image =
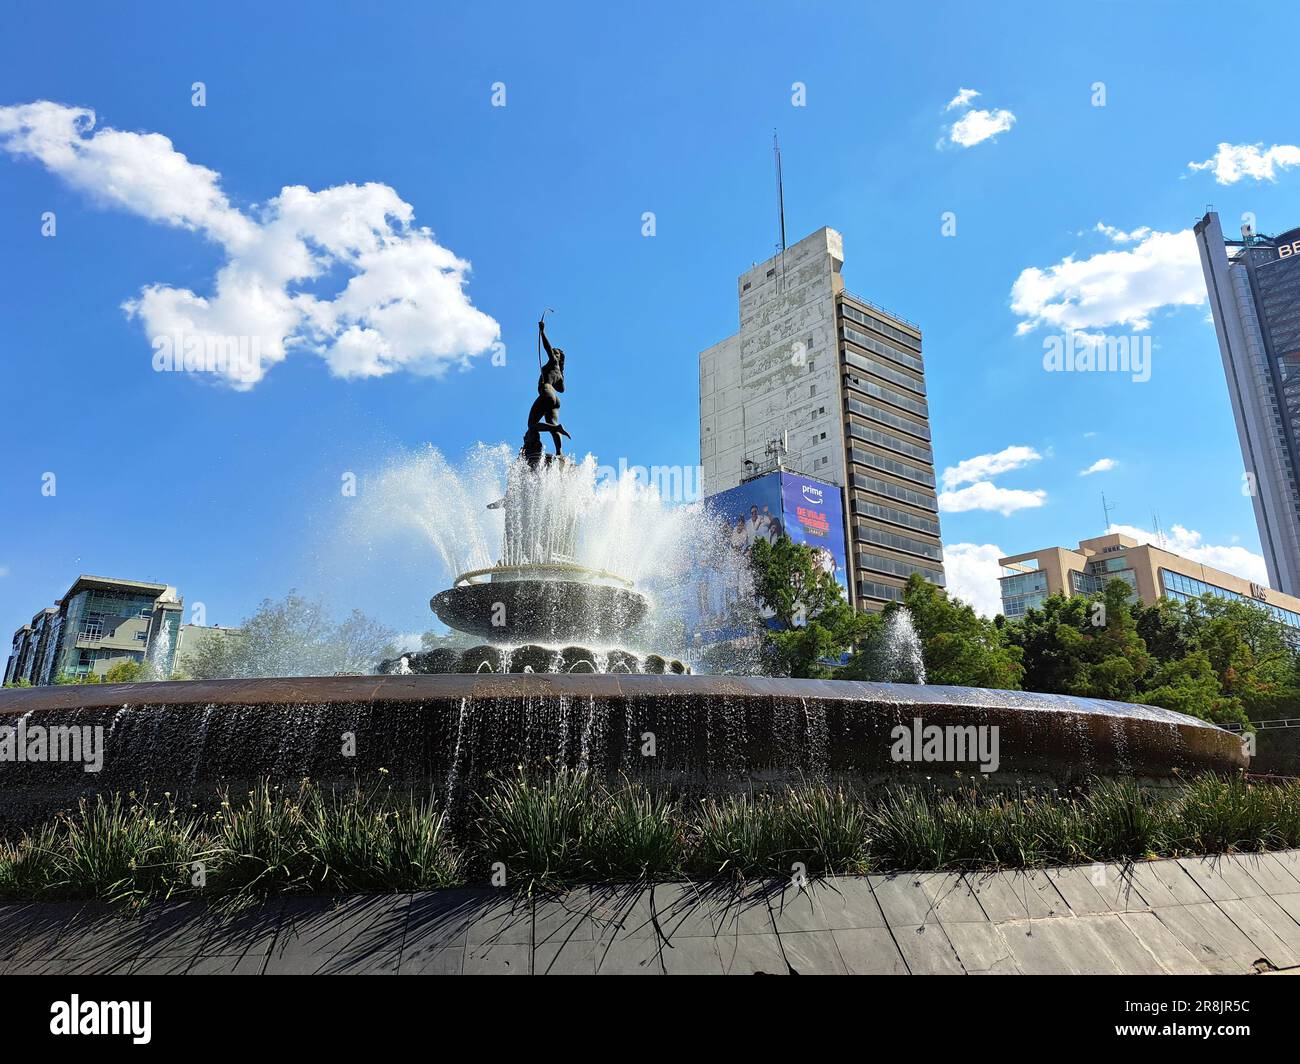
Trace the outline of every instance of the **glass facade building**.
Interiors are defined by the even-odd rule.
[[[1261,235],[1249,223],[1242,226],[1241,239],[1225,240],[1217,213],[1210,212],[1194,227],[1245,467],[1242,489],[1251,495],[1271,586],[1289,595],[1300,595],[1300,493],[1296,479],[1300,464],[1300,228],[1272,237]]]
[[[1291,610],[1278,605],[1262,601],[1255,597],[1228,590],[1182,574],[1161,569],[1162,584],[1166,596],[1184,602],[1207,595],[1230,601],[1243,601],[1268,611],[1280,623],[1300,633],[1300,611]]]
[[[1014,574],[1003,579],[1001,586],[1003,612],[1009,619],[1019,619],[1030,609],[1041,605],[1049,595],[1046,572],[1038,571]]]
[[[113,665],[126,661],[150,664],[158,676],[169,677],[174,671],[183,607],[175,589],[165,585],[111,579],[82,575],[53,607],[46,609],[15,633],[4,677],[6,683],[24,682],[36,686],[53,682],[59,677],[78,678],[93,674],[103,676]]]

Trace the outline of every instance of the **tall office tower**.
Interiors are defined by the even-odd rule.
[[[1300,496],[1296,478],[1300,463],[1300,228],[1276,237],[1264,236],[1243,224],[1241,240],[1225,240],[1217,213],[1210,212],[1194,226],[1246,470],[1245,488],[1251,493],[1271,586],[1289,595],[1300,595]]]
[[[738,278],[740,330],[700,354],[700,424],[703,494],[712,495],[777,468],[836,485],[844,491],[851,584],[857,608],[878,609],[898,597],[905,579],[915,571],[939,585],[945,583],[920,329],[916,325],[844,290],[842,236],[824,227]]]

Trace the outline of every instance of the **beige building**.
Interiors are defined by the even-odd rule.
[[[921,335],[918,326],[846,291],[841,273],[844,262],[843,239],[837,231],[824,227],[738,277],[739,331],[700,353],[700,431],[703,492],[707,497],[737,486],[760,472],[786,467],[843,489],[845,500],[847,555],[854,601],[859,608],[878,609],[899,597],[906,578],[915,572],[940,585],[945,582]]]
[[[1076,549],[1053,547],[1000,559],[1004,574],[1000,579],[1003,614],[1016,620],[1050,596],[1098,593],[1110,579],[1126,580],[1142,603],[1151,605],[1163,597],[1185,601],[1208,593],[1220,598],[1245,600],[1270,610],[1281,623],[1300,630],[1300,599],[1296,598],[1117,533],[1080,541]]]

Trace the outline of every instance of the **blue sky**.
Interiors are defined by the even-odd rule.
[[[440,575],[426,558],[367,565],[338,536],[340,477],[429,440],[455,459],[477,440],[517,442],[532,391],[534,324],[542,307],[556,307],[552,333],[570,354],[564,417],[577,447],[609,463],[693,465],[698,461],[698,351],[736,329],[735,275],[771,254],[776,240],[771,135],[781,133],[790,238],[829,224],[845,235],[847,287],[923,326],[937,461],[956,493],[942,521],[955,587],[987,597],[995,557],[1101,533],[1103,489],[1116,523],[1150,530],[1153,512],[1186,550],[1256,576],[1259,548],[1214,334],[1180,237],[1212,202],[1231,233],[1245,210],[1269,233],[1300,225],[1295,71],[1264,53],[1242,76],[1243,49],[1295,37],[1300,16],[1278,4],[1151,3],[1025,5],[659,4],[628,12],[611,5],[222,5],[197,13],[164,6],[6,8],[0,48],[0,447],[0,623],[8,633],[86,572],[172,582],[215,623],[236,624],[263,598],[297,587],[418,631]],[[256,383],[153,370],[151,336],[180,319],[290,342]],[[1043,339],[1070,324],[1088,332],[1153,337],[1151,376],[1043,372]],[[285,283],[299,230],[341,241],[309,277]],[[347,227],[399,203],[413,213],[386,224],[381,257]],[[416,309],[393,318],[391,302],[407,295]],[[353,297],[333,298],[364,267]],[[956,236],[942,235],[944,212],[956,214]],[[655,236],[641,235],[645,211],[655,212]],[[507,364],[491,364],[497,328]],[[41,494],[46,472],[57,474],[57,494]],[[1102,458],[1115,468],[1079,476]]]

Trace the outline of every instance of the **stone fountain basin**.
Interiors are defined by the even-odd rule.
[[[0,762],[0,827],[30,824],[93,793],[130,792],[207,802],[220,785],[243,788],[264,777],[292,786],[305,775],[320,783],[347,785],[383,778],[454,800],[519,767],[581,766],[604,778],[715,793],[818,779],[865,787],[907,778],[939,781],[983,777],[977,764],[894,761],[895,729],[922,725],[998,727],[1000,764],[986,786],[1072,786],[1092,776],[1123,776],[1159,784],[1202,771],[1234,772],[1248,766],[1239,737],[1189,716],[1162,709],[1086,698],[953,687],[722,676],[486,674],[352,676],[45,687],[0,691],[0,726],[101,726],[105,737],[103,771],[87,774],[80,764]],[[345,734],[355,736],[355,756],[343,756]],[[643,755],[651,735],[655,757]]]
[[[516,579],[462,584],[436,594],[429,605],[447,626],[499,644],[596,642],[612,643],[643,620],[649,607],[645,596],[631,589],[607,583],[546,579]]]

